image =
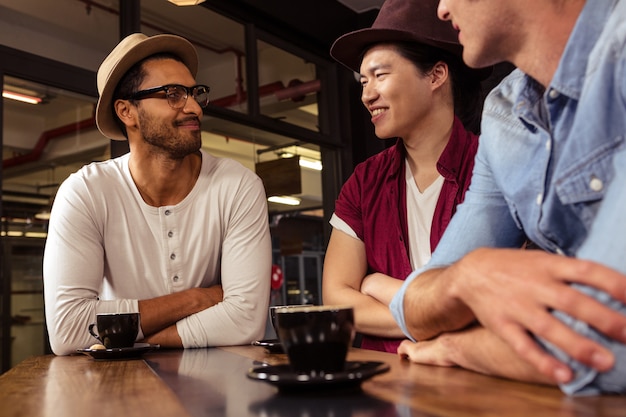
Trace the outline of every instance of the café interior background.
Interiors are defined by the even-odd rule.
[[[0,0],[0,78],[4,95],[0,107],[0,140],[3,152],[2,166],[0,303],[2,324],[0,328],[0,373],[29,356],[49,352],[44,321],[41,266],[50,206],[59,185],[67,176],[85,164],[124,153],[126,144],[112,143],[97,131],[93,117],[97,96],[95,74],[102,60],[125,34],[140,31],[147,34],[174,33],[188,38],[197,48],[201,62],[197,82],[211,85],[211,103],[203,118],[202,145],[211,154],[232,158],[262,175],[269,197],[282,197],[288,200],[268,203],[275,264],[283,270],[284,284],[272,291],[272,304],[321,303],[321,270],[329,229],[327,224],[338,190],[357,162],[387,146],[375,139],[358,99],[358,87],[351,74],[332,61],[327,53],[333,40],[341,34],[371,25],[382,0],[251,0],[207,1],[198,6],[180,7],[165,0]]]

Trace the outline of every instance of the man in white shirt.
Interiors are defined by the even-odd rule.
[[[128,140],[130,153],[104,162],[89,164],[70,176],[59,188],[52,211],[44,258],[44,273],[46,316],[52,349],[58,355],[68,354],[95,342],[87,330],[97,313],[120,312],[139,312],[142,318],[138,339],[166,347],[198,347],[245,344],[264,335],[269,299],[271,263],[271,246],[264,188],[261,181],[254,173],[232,160],[213,157],[201,149],[201,128],[202,108],[208,104],[209,87],[195,84],[198,61],[195,49],[186,39],[172,35],[147,36],[137,33],[123,39],[103,62],[98,72],[99,98],[95,120],[102,134],[116,140]]]

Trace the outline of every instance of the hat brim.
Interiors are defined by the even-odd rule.
[[[179,57],[191,72],[192,76],[196,77],[198,66],[198,58],[197,53],[193,45],[185,39],[175,35],[162,34],[146,38],[130,48],[125,53],[111,69],[107,77],[97,104],[95,117],[97,126],[101,133],[110,139],[119,140],[127,140],[116,122],[112,107],[112,100],[114,92],[119,82],[129,69],[142,60],[152,55],[160,53],[170,53]]]
[[[440,48],[452,53],[458,56],[462,56],[462,46],[457,43],[449,42],[423,37],[418,37],[413,33],[398,30],[388,29],[384,29],[366,28],[345,34],[337,39],[331,47],[330,53],[333,58],[351,70],[358,73],[360,70],[361,59],[364,52],[369,46],[377,43],[394,42],[417,42]]]

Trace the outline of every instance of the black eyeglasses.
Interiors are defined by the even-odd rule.
[[[203,108],[207,106],[209,102],[209,97],[210,87],[203,85],[199,85],[188,87],[176,84],[170,84],[139,91],[126,98],[129,100],[141,100],[154,95],[155,93],[164,92],[166,97],[159,97],[162,98],[166,98],[170,106],[174,109],[180,109],[184,107],[190,94],[198,104]]]

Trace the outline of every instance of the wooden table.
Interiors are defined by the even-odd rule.
[[[255,365],[287,363],[284,354],[268,354],[263,348],[250,346],[207,349],[163,350],[146,353],[141,360],[96,361],[87,356],[56,357],[52,355],[32,357],[0,376],[0,416],[102,417],[139,416],[143,417],[256,416],[362,416],[404,417],[439,416],[626,416],[626,397],[608,396],[573,398],[565,396],[556,388],[519,383],[485,376],[460,369],[431,367],[411,364],[395,355],[358,349],[351,349],[348,359],[354,361],[382,361],[390,364],[390,371],[367,380],[358,392],[285,394],[272,385],[247,378],[246,371]]]

